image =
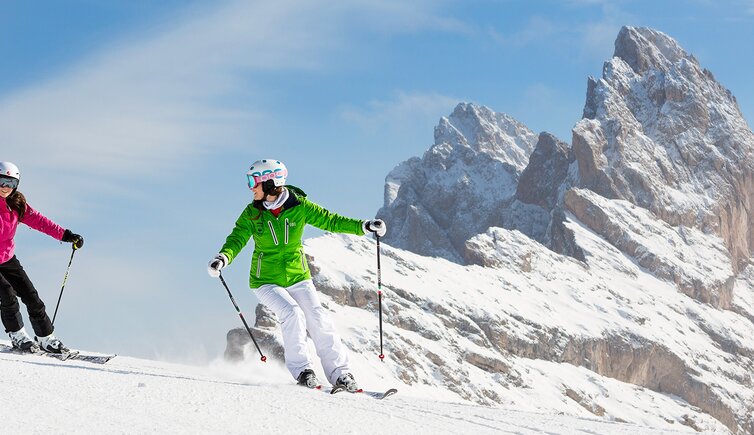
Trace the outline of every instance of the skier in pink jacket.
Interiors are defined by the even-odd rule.
[[[81,236],[61,227],[28,205],[23,194],[17,190],[20,180],[20,172],[15,164],[8,162],[0,162],[0,317],[14,347],[26,351],[35,352],[41,349],[48,352],[61,353],[69,351],[53,333],[54,328],[45,310],[45,306],[14,253],[14,238],[19,222],[59,240],[74,244],[75,249],[81,248],[84,242]],[[31,323],[36,336],[36,342],[32,340],[25,330],[18,302],[18,297],[26,305]]]

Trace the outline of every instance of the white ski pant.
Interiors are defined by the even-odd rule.
[[[322,306],[312,281],[305,280],[286,288],[271,284],[262,285],[255,291],[259,301],[275,313],[282,327],[285,363],[289,371],[296,379],[303,370],[312,368],[312,363],[307,346],[307,330],[314,343],[317,354],[321,361],[325,374],[333,386],[338,377],[342,374],[350,372],[347,348],[342,343],[333,323]]]

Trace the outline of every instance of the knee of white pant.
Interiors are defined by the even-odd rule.
[[[307,317],[307,328],[311,334],[324,337],[335,334],[335,324],[324,308],[320,307],[319,308],[311,311]]]
[[[304,322],[305,320],[304,314],[300,307],[296,305],[292,305],[284,308],[278,317],[281,324],[292,321],[297,322]]]

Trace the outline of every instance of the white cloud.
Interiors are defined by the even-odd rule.
[[[518,47],[525,46],[532,43],[550,39],[554,35],[561,33],[568,30],[547,19],[537,16],[530,18],[523,28],[510,34],[506,35],[493,28],[488,29],[488,34],[495,42],[504,46],[513,46]]]
[[[382,129],[409,128],[422,121],[431,120],[432,123],[436,123],[440,117],[449,114],[452,110],[461,100],[456,98],[435,93],[405,92],[396,92],[393,98],[389,100],[374,100],[366,103],[365,107],[347,106],[341,109],[340,114],[346,121],[356,123],[365,128],[372,130]]]
[[[524,23],[522,28],[501,30],[494,28],[487,29],[487,35],[496,43],[506,47],[520,48],[543,42],[551,48],[565,42],[565,47],[570,50],[575,46],[579,48],[576,54],[580,57],[592,62],[600,62],[609,58],[612,54],[615,40],[621,27],[636,21],[636,17],[624,10],[620,5],[624,2],[612,0],[568,0],[564,5],[578,8],[585,7],[598,9],[601,13],[596,20],[576,22],[557,21],[540,16],[534,16]]]
[[[594,57],[605,60],[609,58],[614,50],[614,42],[619,32],[622,25],[612,19],[604,19],[606,20],[584,24],[581,28],[582,42],[583,42],[582,49],[587,56]]]
[[[345,33],[367,27],[373,32],[405,32],[430,28],[446,31],[460,31],[462,24],[434,14],[432,2],[406,2],[292,1],[273,2],[233,0],[213,9],[197,8],[180,13],[174,22],[152,34],[126,38],[60,73],[58,78],[15,92],[0,99],[0,141],[3,147],[3,159],[17,162],[27,173],[54,172],[57,180],[97,179],[98,183],[78,186],[88,190],[108,190],[125,178],[161,178],[203,155],[234,147],[254,148],[255,131],[269,120],[259,99],[262,93],[249,78],[252,73],[328,68],[327,56],[349,43]],[[25,180],[25,189],[44,191],[31,177]],[[49,200],[59,195],[51,192]]]
[[[381,32],[412,32],[424,30],[434,30],[457,33],[473,33],[472,29],[461,20],[436,14],[433,10],[443,5],[450,2],[446,0],[417,0],[408,2],[397,0],[384,0],[380,1],[366,0],[351,0],[351,4],[358,5],[357,21],[359,26],[366,26]]]

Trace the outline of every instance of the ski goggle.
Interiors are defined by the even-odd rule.
[[[255,188],[258,184],[269,180],[278,179],[282,179],[284,180],[288,173],[286,169],[277,169],[273,170],[267,170],[262,172],[247,173],[248,186],[251,189]]]
[[[3,176],[0,176],[0,187],[5,187],[13,189],[17,189],[19,182],[19,180],[15,178]]]
[[[249,189],[254,189],[259,182],[259,177],[256,177],[252,175],[247,175]]]

